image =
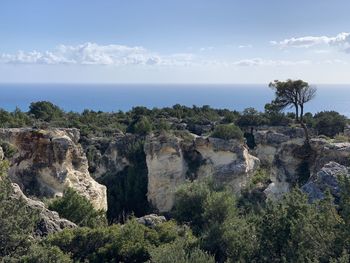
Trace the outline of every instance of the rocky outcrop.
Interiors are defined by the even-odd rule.
[[[339,176],[345,176],[350,177],[350,172],[348,168],[335,162],[330,162],[325,165],[318,173],[310,178],[310,179],[302,188],[303,191],[308,194],[310,203],[316,200],[323,199],[327,190],[332,194],[336,201],[339,200],[340,196],[339,180]]]
[[[142,217],[136,219],[137,222],[151,228],[153,228],[165,222],[166,222],[166,218],[164,216],[160,216],[156,214],[149,214],[151,215],[146,215]]]
[[[79,139],[79,131],[76,129],[54,129],[42,130],[26,128],[20,129],[0,129],[0,139],[9,143],[16,149],[16,152],[10,160],[10,165],[9,176],[14,183],[17,183],[26,194],[41,197],[47,197],[62,196],[65,189],[70,187],[89,200],[96,209],[107,209],[106,187],[97,183],[91,177],[88,171],[88,164],[87,159],[81,147],[78,143]]]
[[[77,227],[75,224],[65,219],[59,217],[58,213],[54,211],[48,210],[42,202],[30,199],[25,196],[20,188],[17,184],[12,184],[13,189],[13,193],[11,197],[14,201],[19,200],[23,200],[29,208],[33,210],[38,211],[39,217],[39,221],[35,229],[35,234],[39,236],[46,236],[54,233],[59,232],[66,228],[73,228]]]
[[[285,127],[282,129],[261,130],[255,131],[254,136],[257,146],[251,151],[253,155],[259,158],[263,166],[269,168],[272,182],[264,192],[268,197],[273,199],[278,198],[285,193],[289,191],[292,186],[302,183],[307,181],[309,177],[315,176],[320,169],[329,162],[334,161],[345,166],[349,166],[350,158],[350,143],[335,143],[329,140],[318,138],[312,138],[310,141],[310,147],[305,146],[302,130],[298,128],[291,128]]]
[[[125,135],[121,133],[117,133],[113,138],[93,138],[88,140],[84,142],[84,149],[87,155],[90,156],[89,161],[89,170],[94,178],[99,178],[103,176],[107,173],[112,174],[116,174],[124,169],[129,163],[126,152],[130,145],[132,145],[135,140],[135,136],[130,134]]]
[[[185,182],[187,167],[180,145],[181,140],[177,137],[165,134],[162,134],[158,136],[148,136],[144,148],[146,155],[146,160],[148,171],[148,199],[152,205],[156,207],[161,212],[165,212],[170,211],[173,206],[175,191],[177,187]]]
[[[148,200],[161,212],[167,212],[172,208],[174,201],[174,196],[176,189],[187,180],[190,172],[191,174],[190,179],[197,179],[212,176],[216,182],[224,184],[231,187],[234,192],[239,192],[242,187],[246,184],[250,175],[258,169],[260,163],[257,158],[249,154],[248,150],[242,142],[234,140],[226,141],[221,139],[213,138],[196,137],[191,143],[185,142],[173,135],[163,134],[149,136],[146,141],[144,149],[146,154],[146,158],[148,170]],[[197,163],[193,164],[189,156],[193,157],[194,154]]]
[[[260,163],[259,159],[249,154],[247,147],[241,142],[237,140],[230,140],[228,141],[216,138],[211,138],[197,137],[194,142],[193,148],[201,155],[202,163],[198,168],[197,177],[199,178],[208,176],[212,176],[216,181],[230,186],[234,192],[239,192],[245,185],[250,175],[259,168]]]

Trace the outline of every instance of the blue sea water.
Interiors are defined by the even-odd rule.
[[[195,105],[199,106],[206,105],[216,108],[224,108],[240,111],[248,107],[253,107],[259,110],[263,110],[265,104],[273,99],[273,91],[265,85],[242,85],[238,84],[230,85],[154,85],[147,84],[143,85],[126,85],[120,84],[114,85],[96,84],[0,84],[0,108],[8,110],[13,110],[17,107],[26,112],[31,102],[43,100],[47,100],[52,102],[67,111],[76,111],[80,112],[87,109],[106,111],[126,111],[135,106],[145,106],[149,108],[171,106],[178,103],[184,105],[190,106]],[[306,105],[306,111],[314,113],[325,110],[334,110],[350,117],[350,85],[317,85],[318,90],[316,98],[311,102]]]

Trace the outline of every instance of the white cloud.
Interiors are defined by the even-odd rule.
[[[0,62],[14,64],[70,64],[93,65],[118,65],[116,66],[126,65],[187,65],[194,57],[190,54],[182,54],[162,55],[149,51],[142,47],[132,47],[121,45],[100,45],[93,43],[84,43],[84,44],[73,46],[65,45],[61,45],[52,51],[39,52],[37,51],[27,52],[19,51],[14,54],[0,54]]]
[[[210,46],[206,47],[203,47],[198,50],[201,52],[211,51],[215,49],[214,47]]]
[[[328,36],[307,36],[287,39],[280,41],[270,41],[271,44],[283,48],[293,47],[300,48],[310,48],[310,47],[322,45],[339,47],[342,51],[349,53],[350,53],[350,33],[346,32],[342,32],[344,33],[339,33],[338,35],[330,37]]]
[[[268,60],[260,58],[255,58],[251,59],[247,59],[236,61],[232,64],[238,66],[286,66],[303,65],[307,65],[312,63],[311,61],[307,60],[292,61],[286,60]]]
[[[251,48],[254,46],[250,44],[246,44],[248,45],[239,45],[238,48],[240,49],[247,48]]]
[[[54,65],[106,65],[119,66],[142,65],[151,67],[155,66],[172,67],[181,67],[222,68],[248,66],[287,66],[311,64],[311,61],[303,60],[299,61],[277,60],[258,58],[236,60],[223,60],[209,59],[205,57],[200,57],[190,53],[177,53],[165,55],[150,51],[142,47],[131,47],[123,45],[100,45],[93,43],[84,43],[84,44],[72,46],[70,45],[61,45],[53,50],[41,52],[37,51],[26,52],[20,51],[13,54],[0,54],[0,63],[5,64],[31,64]]]

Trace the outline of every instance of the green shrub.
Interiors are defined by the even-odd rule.
[[[46,101],[40,101],[38,102],[34,102],[30,104],[28,113],[31,114],[37,119],[43,120],[48,122],[62,117],[64,114],[63,110],[62,110],[57,106],[50,102]]]
[[[220,138],[226,140],[234,139],[243,140],[243,134],[240,128],[232,124],[222,124],[216,126],[212,134],[211,133],[211,137]]]
[[[31,246],[29,250],[26,254],[25,256],[21,257],[18,261],[18,262],[23,263],[73,263],[73,262],[68,255],[62,252],[58,247],[54,246],[45,246],[35,244],[35,245]]]
[[[104,211],[96,211],[90,202],[84,197],[80,195],[74,190],[72,188],[68,188],[64,193],[64,196],[53,201],[49,205],[49,209],[58,212],[60,216],[69,220],[75,223],[80,226],[94,227],[106,225],[106,219]]]
[[[6,158],[11,158],[16,154],[17,150],[17,148],[13,145],[9,143],[4,141],[0,141],[0,147],[3,149],[4,155]]]
[[[8,164],[2,161],[0,163],[0,259],[4,257],[17,257],[23,254],[31,244],[31,240],[30,236],[34,233],[34,229],[38,222],[38,212],[28,207],[25,201],[21,199],[17,200],[12,199],[13,189],[9,180],[6,175]]]
[[[215,259],[207,253],[199,249],[200,248],[186,249],[186,248],[181,240],[180,241],[168,244],[162,245],[156,248],[151,251],[151,262],[156,263],[215,263]]]
[[[148,117],[144,116],[142,116],[133,126],[133,127],[132,131],[137,134],[141,135],[145,135],[152,131],[152,125]]]
[[[314,116],[315,124],[314,122],[314,127],[317,131],[319,135],[324,135],[329,137],[333,137],[340,133],[344,131],[344,129],[347,123],[347,119],[345,116],[341,115],[337,112],[333,111],[325,111],[318,113]]]

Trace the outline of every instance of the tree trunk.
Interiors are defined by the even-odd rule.
[[[310,143],[309,134],[307,126],[306,126],[302,120],[300,120],[300,124],[304,131],[305,137],[305,142],[309,147]]]
[[[298,104],[294,104],[296,112],[296,118],[295,116],[297,122],[298,120],[299,122],[299,109]]]
[[[301,110],[300,115],[300,121],[303,122],[304,109],[304,105],[300,105]]]

